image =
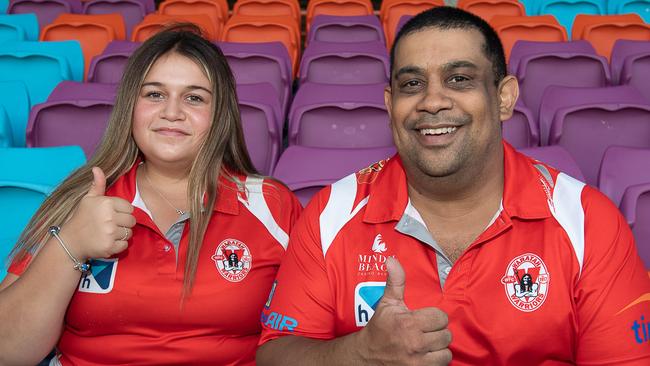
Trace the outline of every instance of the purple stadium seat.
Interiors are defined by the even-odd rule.
[[[113,106],[116,92],[116,85],[112,84],[82,83],[63,81],[52,92],[46,102],[34,106],[31,110],[26,134],[28,147],[41,147],[71,145],[78,145],[82,147],[87,158],[91,157],[102,138]]]
[[[131,54],[142,44],[138,42],[122,41],[111,41],[101,54],[94,57],[89,68],[87,82],[118,84],[122,76],[124,68]]]
[[[153,0],[90,0],[84,3],[82,12],[85,14],[99,14],[120,13],[124,20],[126,28],[126,39],[130,39],[133,28],[142,21],[145,15],[151,12],[154,7],[154,3]]]
[[[402,15],[399,20],[395,31],[395,36],[397,36],[402,27],[412,18],[413,18],[413,15]]]
[[[624,85],[630,85],[638,89],[650,102],[650,41],[617,40],[612,51],[611,63],[612,73],[617,83]]]
[[[393,141],[383,97],[384,84],[358,85],[334,85],[305,83],[299,89],[292,104],[289,116],[289,144],[316,147],[346,148],[351,147],[372,147],[393,146]]]
[[[565,42],[547,42],[520,40],[515,42],[511,51],[508,63],[509,72],[514,75],[519,75],[518,70],[520,60],[525,56],[537,54],[560,53],[565,53],[588,54],[597,55],[596,51],[588,41],[581,40]]]
[[[650,270],[650,183],[644,183],[628,187],[623,197],[620,209],[631,227],[635,239],[638,252],[644,262],[646,269]]]
[[[279,157],[282,140],[282,128],[283,118],[279,101],[276,97],[273,86],[268,83],[237,85],[237,91],[245,141],[253,164],[261,174],[270,175]]]
[[[567,150],[560,146],[553,146],[533,147],[529,148],[519,149],[520,152],[533,158],[549,165],[579,180],[584,182],[585,179],[579,167]]]
[[[600,170],[598,188],[605,194],[618,206],[620,206],[625,190],[631,186],[643,183],[650,183],[650,149],[638,148],[619,146],[611,146],[604,153]]]
[[[650,104],[633,88],[625,86],[602,88],[574,88],[553,86],[548,88],[543,98],[539,121],[541,126],[546,126],[549,132],[548,145],[560,145],[569,151],[580,167],[588,184],[597,185],[598,172],[604,152],[609,146],[616,145],[636,147],[650,147]]]
[[[259,43],[244,43],[220,42],[218,45],[226,57],[235,77],[236,81],[238,85],[247,84],[252,84],[268,82],[273,86],[280,101],[281,101],[282,111],[286,114],[290,100],[291,90],[293,84],[291,60],[287,51],[283,44],[279,42]]]
[[[518,62],[516,75],[519,79],[521,98],[525,105],[532,111],[535,116],[539,116],[539,108],[542,95],[547,87],[553,85],[576,87],[603,87],[610,84],[610,79],[609,65],[604,57],[585,52],[546,52],[523,55]]]
[[[299,146],[290,146],[283,153],[274,171],[274,177],[285,183],[293,191],[304,206],[314,194],[325,186],[334,182],[350,174],[367,167],[373,163],[391,156],[395,153],[395,147],[356,149],[337,149],[315,148]]]
[[[380,42],[343,43],[321,42],[313,41],[304,51],[300,66],[300,84],[307,82],[329,84],[362,84],[385,83],[389,81],[389,64],[386,46]]]
[[[313,18],[307,38],[309,44],[315,41],[320,42],[370,42],[377,41],[385,44],[385,38],[384,33],[378,18],[374,15],[356,16],[346,16],[318,15]]]
[[[620,39],[616,41],[612,50],[611,59],[610,63],[611,67],[612,81],[616,84],[620,84],[620,76],[626,59],[629,57],[637,56],[641,54],[650,55],[650,42],[646,41]]]
[[[503,138],[516,148],[534,147],[539,146],[539,127],[531,111],[519,100],[517,100],[512,117],[502,123],[502,130]]]
[[[34,13],[38,17],[39,29],[43,29],[62,13],[81,13],[82,9],[82,5],[80,0],[12,0],[9,5],[7,12],[9,14],[21,14]]]

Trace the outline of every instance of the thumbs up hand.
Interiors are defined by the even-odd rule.
[[[72,253],[81,261],[91,258],[107,258],[126,249],[128,245],[128,240],[132,235],[132,228],[136,222],[135,218],[132,214],[134,207],[127,201],[117,197],[105,197],[106,185],[106,178],[104,172],[98,167],[92,167],[93,181],[91,187],[82,199],[68,222],[61,225],[61,231],[60,235],[69,246]]]
[[[451,361],[452,355],[448,348],[451,341],[451,334],[447,327],[447,315],[438,308],[430,307],[411,311],[404,302],[405,278],[404,270],[398,261],[393,258],[388,258],[386,263],[388,275],[384,294],[367,326],[359,332],[360,349],[369,364],[396,365],[446,365]]]

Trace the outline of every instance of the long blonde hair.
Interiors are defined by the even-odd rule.
[[[118,178],[129,171],[141,153],[132,136],[132,119],[135,103],[146,75],[151,67],[162,55],[173,52],[189,58],[202,67],[211,84],[213,92],[212,124],[191,167],[188,182],[188,197],[190,217],[189,242],[184,280],[184,296],[191,294],[200,249],[217,197],[217,187],[219,176],[228,172],[247,175],[257,174],[246,149],[243,136],[234,79],[225,57],[219,48],[202,37],[198,28],[190,24],[178,24],[165,29],[142,44],[129,59],[119,86],[115,103],[105,134],[96,152],[88,162],[65,179],[44,202],[34,215],[22,233],[10,256],[11,260],[21,260],[29,253],[35,253],[46,240],[49,226],[63,225],[71,216],[80,201],[90,188],[93,178],[91,167],[98,166],[105,172],[108,186],[112,185]]]

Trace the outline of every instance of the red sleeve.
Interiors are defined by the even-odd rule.
[[[28,254],[27,254],[20,260],[13,260],[9,266],[7,270],[8,273],[11,273],[17,276],[21,276],[27,268],[33,257],[32,255]]]
[[[575,291],[579,325],[579,335],[576,359],[578,365],[650,365],[650,285],[650,279],[637,252],[631,231],[624,218],[610,200],[592,188],[586,187],[582,194],[585,217],[585,248],[583,269]]]
[[[321,199],[329,196],[329,188],[326,188],[317,195],[307,207],[298,221],[290,237],[287,253],[284,257],[275,282],[268,300],[263,310],[261,320],[263,329],[260,344],[285,335],[294,335],[322,339],[329,339],[334,338],[334,301],[329,282],[320,240],[319,222]]]

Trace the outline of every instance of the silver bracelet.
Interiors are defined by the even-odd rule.
[[[85,273],[89,271],[91,267],[90,262],[83,263],[78,260],[71,254],[66,245],[59,235],[60,227],[56,226],[51,226],[48,231],[59,243],[69,257],[74,263],[74,269],[79,271]]]

